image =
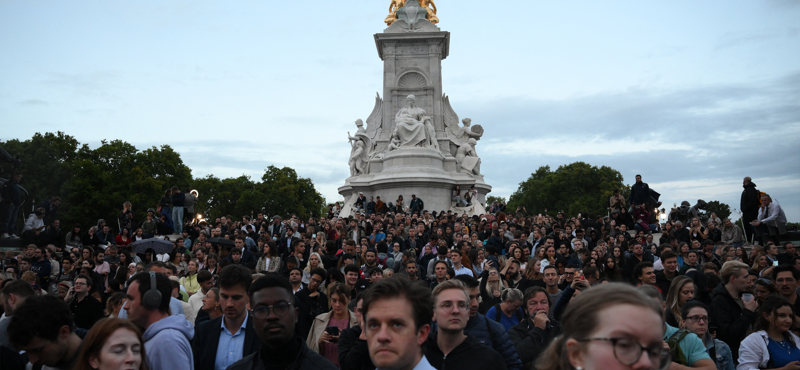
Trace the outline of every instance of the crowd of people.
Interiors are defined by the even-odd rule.
[[[159,209],[150,209],[139,223],[127,201],[119,213],[119,235],[103,219],[84,232],[80,224],[63,234],[41,225],[58,226],[58,198],[49,199],[31,216],[41,221],[22,253],[5,255],[0,293],[0,368],[116,369],[201,369],[205,370],[308,369],[607,369],[800,369],[800,320],[797,316],[800,263],[794,244],[778,240],[780,207],[766,194],[759,194],[756,217],[742,224],[760,237],[758,244],[749,243],[741,229],[729,220],[693,218],[689,224],[652,222],[644,207],[647,187],[637,175],[637,189],[627,201],[617,191],[609,201],[609,215],[529,215],[523,207],[507,213],[503,204],[493,206],[495,212],[475,216],[424,210],[424,202],[413,194],[408,207],[364,207],[346,219],[331,212],[327,218],[222,216],[199,223],[184,214],[193,203],[177,186],[167,191]],[[152,238],[164,238],[173,245],[168,253],[131,248]]]

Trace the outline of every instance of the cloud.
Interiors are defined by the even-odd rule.
[[[791,28],[781,31],[764,31],[753,33],[728,33],[724,35],[718,40],[714,49],[716,51],[751,43],[758,43],[777,38],[793,38],[800,35],[800,28]]]
[[[48,102],[43,100],[37,99],[26,99],[28,100],[19,101],[18,104],[22,106],[38,106],[47,105],[50,103]]]

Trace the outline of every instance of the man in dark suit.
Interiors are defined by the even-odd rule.
[[[252,281],[252,275],[249,269],[241,265],[229,265],[222,269],[219,279],[219,301],[223,312],[223,316],[199,324],[195,329],[195,334],[192,344],[192,350],[194,357],[195,370],[224,370],[233,363],[259,350],[262,344],[253,326],[253,317],[249,315],[247,309],[248,297],[247,293]]]

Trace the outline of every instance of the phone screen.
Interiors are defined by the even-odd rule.
[[[773,261],[773,266],[778,266],[778,261]]]

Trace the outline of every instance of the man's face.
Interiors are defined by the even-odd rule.
[[[99,264],[102,264],[104,261],[104,253],[100,252],[102,253],[97,253],[97,254],[95,258],[95,262]]]
[[[31,270],[30,269],[31,265],[28,261],[22,260],[20,262],[19,260],[20,272]]]
[[[345,248],[345,253],[350,254],[355,254],[355,246],[351,245],[346,245]]]
[[[553,269],[549,268],[544,271],[544,281],[548,287],[552,287],[557,285],[558,283],[558,274],[556,269]]]
[[[794,255],[795,253],[795,248],[793,244],[789,243],[788,242],[785,246],[785,253],[789,255]]]
[[[544,244],[545,248],[547,248],[553,246],[554,246],[554,240],[552,239],[547,239]]]
[[[313,274],[309,279],[308,289],[312,292],[316,292],[323,280],[321,276],[319,275]]]
[[[421,354],[420,347],[427,337],[430,330],[430,324],[425,324],[417,330],[412,316],[413,308],[410,302],[403,298],[380,299],[371,304],[365,318],[368,347],[371,360],[376,367],[382,369],[401,369],[412,368]]]
[[[637,244],[633,246],[633,251],[634,255],[638,256],[642,256],[643,254],[643,249],[642,245],[638,244]]]
[[[519,272],[519,267],[514,263],[510,263],[508,268],[507,271],[507,275],[512,278],[516,278],[518,276]]]
[[[34,252],[34,259],[37,261],[41,261],[44,257],[43,253],[42,255],[42,250],[37,248]]]
[[[448,289],[440,292],[436,299],[434,310],[434,319],[437,323],[440,329],[448,332],[461,331],[466,327],[469,316],[469,299],[462,289]]]
[[[470,317],[476,316],[478,312],[479,304],[480,290],[478,286],[473,288],[466,288],[469,295],[470,300],[469,305],[469,313]]]
[[[295,250],[297,254],[304,254],[306,249],[305,243],[304,243],[300,242],[302,243],[297,243],[296,247],[295,245]]]
[[[292,284],[297,284],[301,282],[302,278],[302,274],[298,269],[297,271],[296,269],[291,271],[289,275],[289,279]]]
[[[664,268],[667,272],[672,273],[676,271],[678,266],[677,257],[672,257],[663,262]]]
[[[117,256],[118,252],[117,250],[109,248],[110,249],[107,249],[109,256],[113,257],[114,259]]]
[[[767,252],[769,255],[774,256],[778,254],[778,250],[777,246],[773,244],[768,247]]]
[[[234,252],[233,254],[232,252],[232,258],[234,262],[238,262],[237,263],[241,261],[242,255],[243,254],[239,253]]]
[[[26,247],[24,251],[25,255],[28,257],[33,257],[36,249],[33,247]]]
[[[529,317],[534,317],[538,311],[543,311],[549,315],[549,303],[547,295],[543,292],[538,292],[526,302],[526,306]]]
[[[77,278],[74,283],[74,289],[75,293],[84,293],[88,292],[90,288],[86,279],[82,278]]]
[[[651,267],[645,267],[642,271],[640,278],[643,284],[655,284],[656,282],[656,276],[653,268]]]
[[[461,263],[461,255],[457,253],[454,252],[450,254],[451,262],[452,260],[453,264],[458,265]]]
[[[214,285],[214,280],[213,278],[205,282],[199,283],[200,286],[203,293],[207,293]]]
[[[243,249],[245,245],[245,241],[237,238],[236,240],[235,238],[235,247]],[[288,231],[287,234],[288,236]]]
[[[220,291],[219,296],[220,300],[219,304],[226,318],[232,320],[237,320],[243,318],[247,309],[248,297],[244,287],[240,285],[234,285],[236,286],[226,288],[220,287]]]
[[[201,250],[197,250],[196,252],[195,250],[195,256],[199,261],[203,261],[204,259],[204,254]]]
[[[642,180],[641,176],[636,176],[635,179],[637,183],[643,182],[642,181]]]
[[[365,254],[365,258],[367,265],[371,265],[370,266],[374,265],[376,260],[376,256],[374,252],[370,251],[369,251]]]
[[[564,280],[568,282],[570,282],[573,280],[575,273],[575,268],[571,267],[567,268],[565,268],[564,275]]]
[[[62,327],[55,341],[51,341],[43,339],[34,335],[27,345],[17,347],[18,350],[25,351],[31,364],[40,365],[45,365],[51,367],[55,367],[56,365],[65,361],[68,353],[68,347],[67,340],[70,333],[68,328]]]
[[[297,321],[298,309],[294,305],[295,299],[286,289],[279,287],[272,287],[259,290],[253,294],[253,300],[250,305],[255,309],[260,307],[273,306],[266,318],[260,319],[254,315],[254,329],[261,340],[267,347],[272,349],[281,347],[293,338],[295,334],[295,325]],[[277,315],[274,310],[274,305],[281,303],[290,304],[288,313],[282,315]]]
[[[409,276],[416,276],[417,272],[417,268],[416,263],[408,263],[406,267],[406,271]]]
[[[446,278],[447,272],[447,267],[443,264],[439,263],[441,264],[437,264],[434,271],[437,279],[442,280]]]
[[[123,307],[126,311],[128,315],[128,319],[138,327],[144,329],[147,327],[147,317],[149,314],[149,310],[142,305],[141,296],[139,290],[139,284],[137,281],[133,281],[128,287],[126,296],[127,300]]]
[[[693,307],[688,313],[687,318],[684,322],[685,327],[690,331],[696,334],[699,338],[704,338],[707,331],[708,330],[709,318],[707,310],[701,307]]]
[[[583,243],[581,241],[577,240],[574,243],[574,249],[577,250],[581,250],[579,249],[583,248]]]
[[[784,271],[777,274],[775,282],[780,294],[785,297],[790,297],[794,294],[796,289],[798,285],[797,280],[795,280],[791,271]]]
[[[346,277],[347,281],[347,284],[352,286],[356,284],[357,281],[359,276],[358,272],[355,272],[351,271],[347,273]]]

